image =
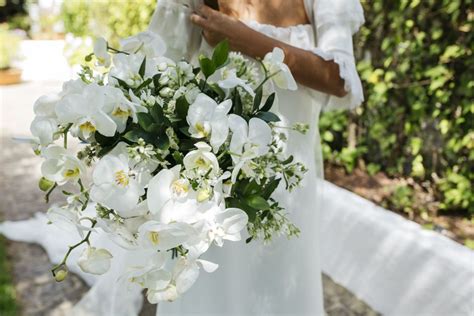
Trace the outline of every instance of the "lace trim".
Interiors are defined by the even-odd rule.
[[[362,84],[355,65],[354,57],[346,54],[348,53],[334,52],[330,52],[324,51],[319,48],[315,48],[310,51],[327,61],[331,60],[339,65],[339,75],[344,81],[344,87],[348,95],[342,98],[331,96],[324,108],[325,111],[329,110],[348,109],[353,109],[359,106],[364,100]]]

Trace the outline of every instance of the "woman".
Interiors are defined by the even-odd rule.
[[[207,49],[224,39],[228,39],[232,49],[252,58],[261,58],[275,47],[280,47],[285,53],[285,59],[299,85],[297,91],[278,91],[278,113],[284,126],[290,126],[299,122],[311,124],[306,136],[289,130],[287,151],[309,168],[302,186],[290,194],[276,192],[275,197],[290,213],[291,221],[302,231],[297,239],[275,238],[268,246],[259,241],[231,243],[222,248],[215,247],[204,258],[219,264],[219,269],[211,274],[202,274],[196,284],[177,301],[159,305],[158,315],[324,315],[319,252],[319,196],[318,179],[322,179],[322,160],[317,126],[320,111],[336,108],[353,108],[363,101],[362,90],[353,55],[352,36],[364,21],[362,9],[358,0],[219,0],[220,12],[201,5],[202,0],[160,0],[149,30],[159,33],[167,43],[169,57],[176,58],[197,56],[202,33],[202,51]],[[113,251],[117,264],[113,265],[110,272],[98,278],[87,275],[85,280],[94,285],[74,308],[71,315],[134,315],[139,312],[142,299],[139,289],[128,290],[124,283],[116,281],[126,262],[133,259],[117,246],[111,245],[110,240],[99,235],[95,244]],[[63,243],[70,235],[46,226],[44,215],[38,215],[34,219],[0,226],[1,232],[16,240],[39,242],[46,248],[52,260],[57,262],[63,257]]]
[[[352,36],[364,22],[363,12],[359,0],[268,0],[264,1],[248,0],[218,0],[219,11],[195,1],[172,1],[160,0],[150,28],[165,38],[169,47],[169,55],[173,57],[190,57],[194,52],[196,34],[202,34],[204,41],[202,48],[208,45],[213,46],[225,39],[229,41],[231,49],[253,58],[262,58],[275,47],[279,47],[285,52],[285,60],[299,85],[298,91],[278,91],[279,114],[286,127],[298,122],[310,123],[310,132],[306,135],[290,132],[287,152],[306,164],[309,169],[301,188],[290,194],[276,194],[276,198],[291,212],[291,219],[301,230],[300,238],[276,238],[269,246],[257,241],[250,244],[236,243],[213,251],[205,258],[220,264],[219,270],[211,275],[203,275],[194,287],[176,302],[160,304],[158,315],[324,315],[319,252],[318,201],[318,178],[322,178],[322,160],[317,126],[320,111],[337,108],[353,108],[363,101],[362,87],[355,66],[352,43]]]

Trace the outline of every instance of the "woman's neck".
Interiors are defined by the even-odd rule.
[[[228,15],[239,19],[245,21],[253,20],[263,24],[269,24],[282,27],[286,27],[296,25],[309,23],[304,6],[304,0],[230,0],[218,0],[220,11]]]

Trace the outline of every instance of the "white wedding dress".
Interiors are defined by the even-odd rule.
[[[263,245],[259,240],[248,245],[244,241],[226,244],[223,248],[215,248],[206,254],[205,259],[219,264],[219,269],[211,274],[202,273],[195,286],[175,302],[158,304],[158,316],[175,315],[324,315],[321,273],[319,214],[324,205],[320,205],[320,180],[323,176],[321,150],[318,128],[318,121],[321,110],[354,108],[363,101],[362,87],[355,65],[352,42],[352,36],[364,22],[363,12],[359,0],[305,0],[305,7],[312,24],[283,27],[259,24],[255,21],[244,21],[249,26],[262,33],[286,43],[312,52],[327,60],[333,60],[340,65],[340,76],[345,79],[346,97],[338,98],[299,86],[298,91],[278,91],[278,113],[287,125],[298,122],[310,123],[310,131],[304,136],[290,131],[287,152],[306,165],[309,169],[302,186],[293,193],[277,192],[275,196],[290,213],[290,218],[301,230],[300,237],[288,240],[284,237],[278,238],[268,245]],[[175,58],[191,58],[197,51],[201,42],[199,30],[189,23],[189,15],[201,0],[160,0],[149,30],[159,33],[168,44],[168,56]],[[136,315],[141,307],[141,294],[138,290],[129,291],[116,279],[122,270],[122,264],[114,263],[111,271],[99,278],[87,276],[86,281],[93,286],[74,309],[73,315]],[[4,224],[0,229],[7,237],[22,240],[40,241],[53,261],[58,261],[63,253],[66,234],[47,225],[44,216],[39,215],[34,219],[24,222]],[[99,236],[94,243],[106,243],[116,259],[130,260],[120,248],[110,245],[105,238]],[[71,271],[80,273],[79,268],[72,266]],[[204,41],[201,49],[208,50]]]
[[[345,87],[349,94],[344,98],[337,98],[299,86],[297,92],[278,90],[278,113],[283,120],[283,125],[290,126],[297,122],[310,123],[310,130],[306,136],[295,132],[289,134],[287,152],[306,165],[309,169],[301,188],[290,194],[283,191],[276,193],[276,198],[289,210],[291,219],[301,230],[300,237],[289,239],[282,237],[267,245],[257,241],[248,245],[244,242],[227,244],[222,248],[215,248],[205,255],[207,259],[219,264],[219,269],[211,274],[202,274],[195,286],[176,302],[159,304],[158,316],[177,315],[324,315],[320,260],[319,212],[321,208],[319,184],[323,174],[318,125],[319,114],[322,109],[351,108],[360,104],[363,100],[362,88],[355,66],[352,43],[352,36],[364,21],[362,9],[358,0],[305,0],[305,6],[312,23],[284,28],[261,24],[255,21],[244,21],[247,25],[260,32],[283,42],[312,52],[327,60],[333,60],[340,65],[340,76],[345,79]],[[191,11],[196,2],[187,2],[189,9],[183,8],[182,4],[167,4],[165,0],[157,11],[151,24],[151,30],[169,37],[169,43],[173,44],[172,39],[180,38],[184,28],[191,35],[195,32],[189,24],[186,12]],[[172,16],[183,26],[172,31],[167,26],[167,18]],[[191,39],[188,43],[192,48],[197,45]],[[189,53],[172,57],[189,57]],[[201,50],[208,50],[204,42]],[[173,49],[172,54],[182,51]]]

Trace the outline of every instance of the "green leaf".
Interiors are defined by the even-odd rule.
[[[166,150],[169,148],[170,144],[169,138],[167,134],[165,133],[161,133],[155,142],[156,147],[162,150]]]
[[[232,113],[236,114],[237,115],[241,115],[243,111],[243,108],[241,98],[239,93],[236,89],[234,92],[233,100],[232,98],[233,104]]]
[[[121,87],[128,91],[130,88],[130,86],[123,80],[117,77],[113,76],[113,78],[115,78],[118,82]]]
[[[266,185],[261,194],[264,199],[268,200],[274,191],[275,191],[279,184],[281,180],[282,179],[272,179],[274,180],[270,180],[270,182]]]
[[[259,192],[261,188],[259,184],[258,184],[254,181],[252,181],[244,185],[242,192],[244,196],[249,196],[254,195]]]
[[[261,101],[262,101],[263,91],[262,87],[261,87],[257,89],[256,94],[254,100],[253,108],[253,112],[257,112],[260,107]]]
[[[139,69],[139,75],[143,78],[144,78],[146,67],[146,56],[145,56]]]
[[[247,214],[249,218],[249,222],[254,222],[256,218],[257,209],[253,208],[247,204],[242,202],[242,200],[239,196],[235,198],[229,198],[225,200],[226,202],[226,207],[231,208],[238,208],[242,210]]]
[[[153,76],[153,81],[155,89],[156,87],[157,89],[160,85],[159,81],[161,77],[161,74],[157,74]]]
[[[177,165],[178,164],[182,164],[183,160],[184,157],[182,153],[178,151],[174,151],[172,155]]]
[[[280,121],[280,118],[275,114],[271,112],[258,112],[256,116],[257,117],[267,122],[276,122]]]
[[[149,85],[153,80],[152,78],[149,78],[146,80],[135,89],[136,91],[140,90],[145,87]]]
[[[139,128],[136,128],[129,131],[121,137],[124,139],[130,142],[134,143],[138,142],[138,141],[141,137],[145,142],[153,144],[156,140],[156,135],[149,132],[147,132]]]
[[[204,75],[206,79],[216,72],[216,67],[213,61],[208,58],[204,56],[201,56],[199,59],[200,66],[201,70]]]
[[[223,100],[225,98],[225,94],[224,90],[217,85],[218,84],[213,83],[211,84],[209,84],[209,86],[212,90],[214,92],[219,96],[219,98]]]
[[[281,163],[284,165],[286,165],[291,163],[292,161],[293,163],[294,157],[293,155],[290,155],[286,160]]]
[[[264,105],[261,109],[262,112],[268,112],[272,107],[273,106],[276,94],[274,93],[272,93],[267,99]]]
[[[246,204],[255,209],[260,210],[266,210],[270,208],[270,206],[266,199],[258,195],[252,195],[250,196],[245,198],[244,200],[246,203]]]
[[[137,113],[138,122],[141,127],[146,131],[151,131],[150,127],[154,124],[154,122],[153,118],[150,114],[141,112],[142,113]]]
[[[216,68],[220,68],[221,67],[227,62],[229,53],[229,44],[227,40],[223,40],[225,41],[220,42],[215,48],[213,53],[212,60],[213,63]]]
[[[157,103],[155,103],[155,104],[150,111],[151,116],[152,116],[156,123],[160,124],[158,125],[171,126],[171,122],[169,120],[164,114],[162,107]]]
[[[176,110],[177,116],[181,119],[185,120],[189,109],[189,104],[185,96],[181,96],[181,97],[177,99],[176,104]]]

